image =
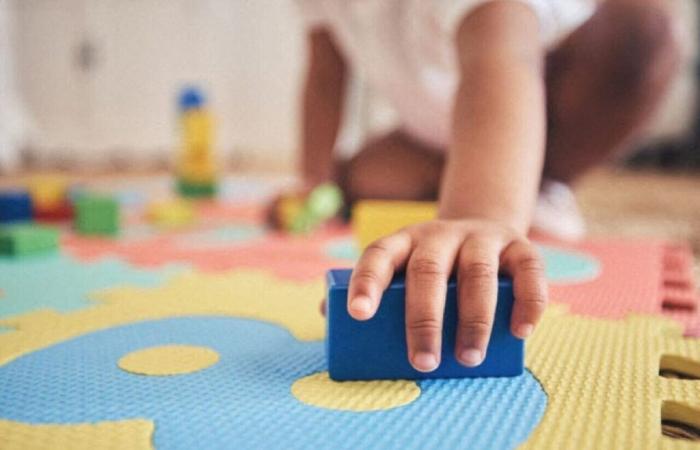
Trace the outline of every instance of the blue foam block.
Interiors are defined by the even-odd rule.
[[[335,380],[410,379],[517,376],[524,372],[524,342],[512,335],[509,328],[514,298],[511,279],[499,278],[498,299],[493,328],[485,359],[479,367],[469,368],[462,365],[454,357],[457,319],[456,280],[452,278],[448,284],[443,330],[443,343],[441,364],[435,371],[428,373],[419,372],[410,365],[407,354],[405,326],[405,287],[403,275],[397,275],[383,295],[377,314],[369,321],[357,321],[347,313],[347,303],[348,287],[351,273],[350,269],[330,270],[327,275],[328,286],[327,331],[326,350],[330,377]]]
[[[0,223],[6,223],[24,221],[28,221],[32,219],[32,202],[29,193],[25,191],[15,190],[8,190],[6,191],[0,191]]]

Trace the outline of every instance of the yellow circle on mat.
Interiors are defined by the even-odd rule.
[[[219,353],[209,348],[205,347],[182,345],[164,345],[135,351],[127,354],[118,360],[118,365],[122,370],[139,375],[160,376],[187,374],[202,370],[215,364],[219,359]]]
[[[402,406],[409,404],[420,396],[421,391],[415,382],[404,380],[350,381],[337,382],[330,379],[327,372],[320,372],[300,379],[294,382],[291,389],[293,395],[302,403],[326,409],[361,412],[385,410]]]

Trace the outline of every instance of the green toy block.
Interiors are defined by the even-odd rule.
[[[216,195],[218,188],[216,181],[197,183],[179,179],[177,181],[177,189],[180,195],[189,198],[210,198]]]
[[[59,233],[56,228],[31,224],[19,224],[0,228],[0,255],[15,256],[23,256],[41,253],[46,253],[58,249]]]
[[[79,196],[75,203],[75,228],[78,233],[88,235],[105,235],[110,236],[118,233],[120,225],[120,220],[119,205],[116,199],[110,197],[86,194]]]

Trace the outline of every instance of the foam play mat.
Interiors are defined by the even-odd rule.
[[[326,373],[324,347],[325,323],[318,306],[324,295],[324,270],[352,265],[359,248],[348,226],[334,223],[308,236],[291,236],[269,231],[263,226],[264,201],[244,193],[270,191],[268,184],[231,180],[219,200],[194,204],[196,220],[184,227],[165,228],[143,220],[144,193],[133,187],[114,190],[126,212],[121,233],[115,238],[86,238],[64,229],[58,253],[0,261],[0,449],[143,449],[412,448],[537,449],[700,448],[692,433],[700,427],[700,347],[697,302],[691,269],[692,257],[684,246],[660,242],[607,239],[571,244],[539,239],[554,302],[526,347],[526,373],[519,377],[450,380],[333,382]]]

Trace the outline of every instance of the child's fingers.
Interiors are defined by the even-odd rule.
[[[459,241],[450,242],[449,237],[433,235],[426,240],[420,242],[411,255],[407,266],[406,283],[406,331],[409,360],[414,368],[423,372],[429,372],[435,370],[440,364],[443,317],[447,283],[456,255],[459,245]]]
[[[366,320],[372,317],[376,311],[383,293],[390,283],[396,269],[403,266],[411,250],[411,237],[406,232],[400,232],[376,241],[366,248],[352,272],[349,288],[348,299],[348,313],[357,320]]]
[[[523,339],[529,336],[538,322],[546,306],[548,299],[547,287],[543,264],[540,256],[534,246],[526,241],[519,240],[511,243],[504,251],[502,255],[502,265],[513,276],[515,301],[511,322],[511,331],[515,336]]]
[[[465,242],[460,250],[457,272],[458,282],[458,324],[455,350],[457,359],[463,364],[470,367],[478,366],[484,359],[493,324],[497,296],[499,256],[502,246],[499,240],[470,237]]]

